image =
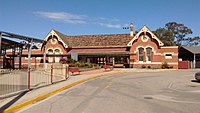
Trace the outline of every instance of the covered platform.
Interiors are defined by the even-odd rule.
[[[190,68],[200,68],[200,46],[181,46],[179,49],[179,53],[178,58],[179,56],[179,62],[180,60],[183,61],[189,61],[190,63]]]
[[[19,68],[19,70],[22,66],[21,65],[22,51],[23,49],[27,49],[29,50],[29,54],[28,55],[30,59],[31,57],[31,50],[34,46],[34,42],[35,43],[43,42],[44,41],[36,38],[34,38],[30,37],[16,34],[12,33],[4,32],[5,31],[0,31],[0,68],[8,69],[12,69]],[[8,50],[9,52],[13,52],[11,53],[13,54],[7,55]],[[18,60],[15,60],[16,59]]]

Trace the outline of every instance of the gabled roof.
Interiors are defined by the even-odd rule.
[[[194,54],[200,54],[200,46],[180,46]]]
[[[140,34],[143,32],[147,32],[151,34],[152,38],[156,40],[158,42],[159,46],[164,46],[164,44],[159,40],[157,36],[153,34],[147,26],[143,26],[140,30],[134,37],[127,45],[128,46],[132,46],[133,42],[137,39],[138,39]]]
[[[64,42],[63,38],[64,40],[66,36],[63,34],[53,29],[47,34],[47,35],[44,40],[45,41],[47,41],[50,36],[54,35],[58,38],[58,42],[59,40],[64,46],[66,49],[68,47],[68,43],[66,42]],[[38,45],[41,47],[42,47],[42,45]]]
[[[59,38],[57,39],[62,42],[65,46],[65,47],[78,48],[85,48],[92,47],[90,48],[109,47],[127,47],[128,42],[131,40],[131,39],[129,34],[111,34],[95,35],[88,35],[72,36],[67,36],[55,30],[51,30],[51,32],[46,36],[45,40],[47,41],[49,36],[51,35],[55,35]]]
[[[68,43],[70,47],[75,48],[93,47],[127,47],[127,44],[130,40],[130,35],[128,34],[106,34],[102,35],[89,35],[73,36],[66,36],[65,39],[62,39],[67,43]]]

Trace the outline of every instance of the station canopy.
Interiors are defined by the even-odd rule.
[[[43,42],[43,40],[39,39],[26,36],[16,34],[12,33],[4,32],[5,31],[0,31],[0,37],[1,35],[0,39],[1,37],[0,44],[0,48],[1,50],[5,49],[9,49],[18,47],[22,47],[26,44],[32,43],[31,42],[31,41],[35,43]],[[13,41],[15,40],[21,40],[21,42]]]

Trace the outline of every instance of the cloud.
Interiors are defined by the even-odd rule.
[[[100,26],[103,26],[109,28],[118,28],[118,29],[122,27],[122,25],[121,24],[117,24],[105,23],[99,23]]]
[[[88,17],[84,15],[70,14],[72,13],[62,12],[48,12],[38,11],[40,12],[35,12],[36,15],[47,18],[54,20],[55,20],[63,21],[67,23],[77,24],[81,24],[86,23],[86,18]]]
[[[111,28],[116,28],[118,29],[123,27],[125,26],[121,24],[119,19],[117,18],[98,17],[89,17],[85,15],[71,14],[73,13],[63,12],[53,12],[37,11],[39,12],[34,12],[35,15],[45,18],[50,19],[55,21],[59,21],[67,23],[76,24],[85,24],[83,23],[92,24],[96,24],[104,27]]]

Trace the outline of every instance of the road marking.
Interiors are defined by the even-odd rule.
[[[45,99],[57,93],[70,88],[81,83],[83,83],[90,80],[100,77],[105,76],[107,76],[120,73],[121,72],[110,72],[112,73],[100,74],[90,77],[80,80],[65,86],[49,92],[45,94],[39,96],[24,102],[18,104],[10,107],[0,112],[3,113],[7,113],[14,112],[23,108],[27,106],[35,103]]]

